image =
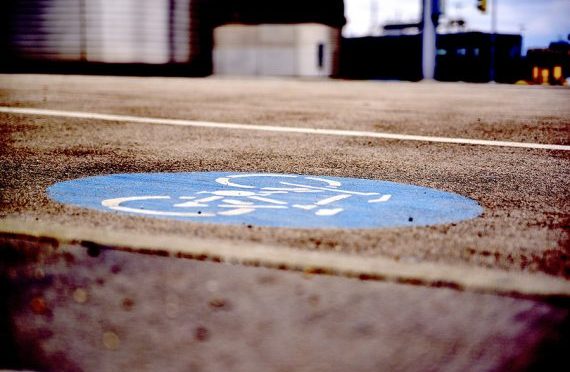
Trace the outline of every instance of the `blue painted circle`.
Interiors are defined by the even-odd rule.
[[[207,223],[232,224],[298,228],[377,228],[423,226],[450,223],[477,217],[482,213],[482,209],[475,201],[459,195],[430,188],[382,181],[348,178],[311,176],[284,174],[264,174],[225,172],[197,172],[193,173],[162,173],[118,174],[90,177],[57,183],[48,188],[48,195],[60,203],[115,213]]]

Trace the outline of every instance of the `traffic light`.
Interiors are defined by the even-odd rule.
[[[477,0],[477,9],[484,13],[486,13],[487,7],[487,0]]]

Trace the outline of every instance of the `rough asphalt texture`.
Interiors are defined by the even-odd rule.
[[[302,274],[273,270],[126,253],[102,249],[96,246],[60,245],[50,240],[39,241],[11,238],[1,242],[21,253],[4,258],[11,263],[8,275],[13,334],[20,348],[19,361],[24,367],[43,370],[94,370],[254,371],[519,371],[546,368],[562,371],[567,354],[568,308],[539,301],[457,291],[452,289],[423,287]]]
[[[212,238],[244,244],[252,242],[293,249],[338,252],[370,258],[387,257],[398,261],[486,267],[511,272],[542,273],[567,281],[570,277],[570,169],[568,152],[274,133],[171,127],[9,114],[0,114],[0,216],[97,229],[177,235],[187,238]],[[54,369],[59,365],[80,369],[169,366],[173,369],[236,370],[328,370],[481,370],[522,369],[545,360],[544,344],[560,345],[567,332],[568,306],[535,298],[519,299],[501,296],[318,276],[308,281],[301,274],[108,251],[95,258],[84,255],[84,249],[73,244],[59,249],[78,257],[60,264],[60,251],[6,266],[7,316],[15,349],[35,352],[31,368]],[[184,79],[0,75],[0,105],[237,123],[313,127],[570,145],[570,89],[458,84],[422,84],[321,81]],[[44,189],[55,182],[93,175],[133,172],[176,172],[181,171],[233,171],[289,173],[378,179],[432,187],[465,195],[479,202],[486,210],[480,218],[451,225],[377,230],[313,230],[207,225],[111,214],[60,205],[49,200]],[[234,304],[227,314],[208,304],[212,295],[204,285],[214,280],[223,290],[221,302]],[[163,317],[167,294],[190,299],[177,305],[185,316]],[[6,252],[20,252],[25,244],[26,238],[4,238]],[[119,305],[127,297],[135,304],[127,312]],[[267,274],[273,286],[258,279]],[[5,363],[24,363],[18,357]],[[40,280],[34,273],[41,268]]]

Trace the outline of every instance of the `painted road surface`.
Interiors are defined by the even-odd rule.
[[[48,196],[61,203],[105,211],[113,211],[135,215],[219,224],[248,224],[262,226],[301,228],[374,228],[423,226],[450,223],[476,217],[482,213],[482,208],[475,202],[459,195],[423,187],[388,182],[335,177],[307,176],[284,174],[259,174],[216,172],[168,173],[122,174],[92,177],[58,183],[48,188]]]
[[[0,135],[0,351],[0,369],[55,370],[189,370],[219,371],[284,370],[307,371],[448,370],[554,370],[565,363],[570,321],[569,213],[570,209],[570,89],[460,84],[424,84],[324,81],[130,78],[70,76],[2,75],[0,83]]]
[[[339,130],[318,128],[294,127],[267,125],[259,125],[228,123],[156,118],[121,115],[115,115],[86,112],[41,109],[17,107],[0,107],[0,112],[20,114],[97,120],[117,122],[144,123],[148,124],[195,127],[239,130],[311,134],[350,137],[376,138],[405,141],[415,141],[437,143],[460,144],[505,147],[570,151],[570,146],[564,145],[518,142],[446,137],[411,135],[394,133],[388,133],[365,131]]]

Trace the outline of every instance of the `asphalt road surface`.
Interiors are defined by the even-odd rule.
[[[0,240],[2,247],[2,348],[11,351],[0,359],[0,367],[57,370],[143,369],[148,370],[369,370],[435,371],[556,369],[567,352],[570,285],[570,90],[562,88],[494,85],[283,80],[136,78],[26,75],[1,75],[0,80]],[[476,202],[483,212],[475,218],[426,226],[414,224],[422,215],[403,216],[409,224],[380,228],[336,228],[271,227],[263,223],[223,224],[180,220],[91,209],[57,202],[48,196],[47,188],[59,182],[105,174],[216,172],[302,175],[322,178],[347,177],[421,186],[461,195]]]

